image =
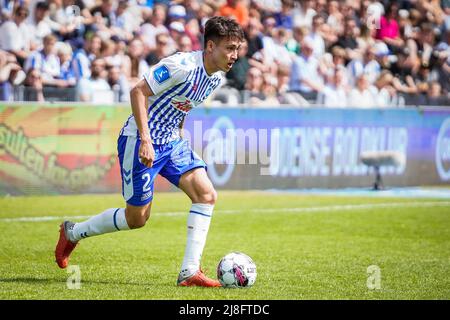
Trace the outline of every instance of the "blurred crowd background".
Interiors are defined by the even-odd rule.
[[[94,103],[129,102],[129,91],[148,69],[165,57],[179,51],[202,50],[202,30],[207,20],[214,15],[234,17],[245,30],[246,40],[240,48],[238,60],[227,75],[227,83],[206,103],[210,105],[239,105],[275,106],[285,104],[304,106],[322,105],[333,107],[374,107],[416,105],[450,106],[450,0],[414,0],[392,1],[359,0],[139,0],[0,0],[0,101],[84,101]]]

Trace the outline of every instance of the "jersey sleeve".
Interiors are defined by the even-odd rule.
[[[176,85],[185,81],[189,72],[178,60],[176,55],[160,60],[162,61],[155,65],[150,68],[149,72],[144,73],[144,78],[155,96],[171,88]]]

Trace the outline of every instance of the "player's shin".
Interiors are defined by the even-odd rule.
[[[80,223],[76,223],[73,228],[69,235],[70,241],[75,242],[87,237],[89,237],[103,234],[117,231],[128,230],[130,229],[127,223],[125,216],[125,208],[112,208],[106,210],[100,214],[96,215],[85,221]]]
[[[181,275],[185,277],[189,276],[199,270],[200,262],[203,251],[206,241],[214,206],[207,204],[200,204],[192,204],[187,221],[187,240],[184,257],[181,269]]]

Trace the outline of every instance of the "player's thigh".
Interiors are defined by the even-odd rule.
[[[198,167],[184,173],[180,178],[179,182],[178,187],[185,192],[187,196],[191,199],[193,203],[202,203],[215,204],[217,198],[217,194],[211,181],[207,175],[206,171],[204,167]]]
[[[134,137],[120,137],[118,141],[118,150],[120,163],[122,183],[122,193],[127,205],[128,210],[133,217],[142,217],[149,216],[148,210],[149,208],[148,204],[153,200],[153,193],[154,181],[159,172],[167,160],[160,156],[159,149],[155,150],[155,160],[151,169],[140,163],[138,153],[140,141]]]

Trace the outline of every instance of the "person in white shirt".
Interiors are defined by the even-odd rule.
[[[323,87],[323,83],[322,76],[319,72],[319,62],[313,55],[313,42],[309,39],[304,39],[301,48],[302,52],[300,56],[296,57],[291,67],[291,72],[289,84],[289,91],[299,92],[306,100],[316,100],[317,94]]]
[[[45,37],[43,41],[44,45],[43,49],[38,51],[34,51],[30,54],[25,62],[24,67],[25,72],[27,72],[31,69],[38,69],[41,75],[43,86],[49,86],[66,87],[68,84],[63,80],[59,79],[61,71],[60,68],[60,61],[55,49],[55,46],[57,39],[54,35],[50,34]]]
[[[146,48],[147,52],[155,50],[157,48],[156,41],[156,35],[163,33],[169,33],[169,31],[164,24],[164,22],[167,16],[167,10],[165,6],[161,4],[155,4],[151,17],[149,22],[144,23],[140,28],[140,36],[144,43]]]
[[[15,9],[12,20],[7,21],[0,26],[0,48],[14,54],[20,64],[23,64],[32,49],[32,37],[33,33],[25,21],[29,14],[29,9],[25,6],[20,6]]]
[[[363,74],[357,77],[356,83],[356,87],[351,90],[348,99],[348,103],[350,107],[363,108],[371,108],[376,106],[376,102],[372,93],[367,76]]]
[[[91,75],[89,79],[84,78],[80,79],[77,86],[77,95],[79,100],[84,102],[101,103],[114,103],[114,94],[111,88],[106,79],[107,74],[106,69],[106,64],[104,60],[100,58],[94,60],[91,65]]]
[[[313,45],[313,55],[318,59],[320,59],[325,52],[325,42],[321,34],[320,33],[320,29],[324,23],[324,19],[321,15],[317,14],[319,15],[315,15],[312,21],[312,26],[311,33],[306,36],[307,39],[310,39]]]
[[[347,72],[349,76],[349,84],[355,86],[356,80],[360,75],[365,74],[370,84],[373,84],[378,77],[381,71],[381,67],[376,58],[376,48],[373,46],[368,46],[365,51],[362,59],[352,59],[347,66]]]
[[[334,70],[323,90],[320,91],[318,95],[317,104],[327,107],[348,107],[347,94],[347,88],[345,84],[345,69],[341,67],[334,68]]]
[[[28,21],[28,23],[34,32],[34,36],[33,36],[35,43],[39,46],[43,45],[43,41],[44,37],[52,33],[52,26],[55,26],[55,22],[51,21],[49,17],[49,3],[42,1],[38,1],[35,6],[34,9],[30,15]]]

